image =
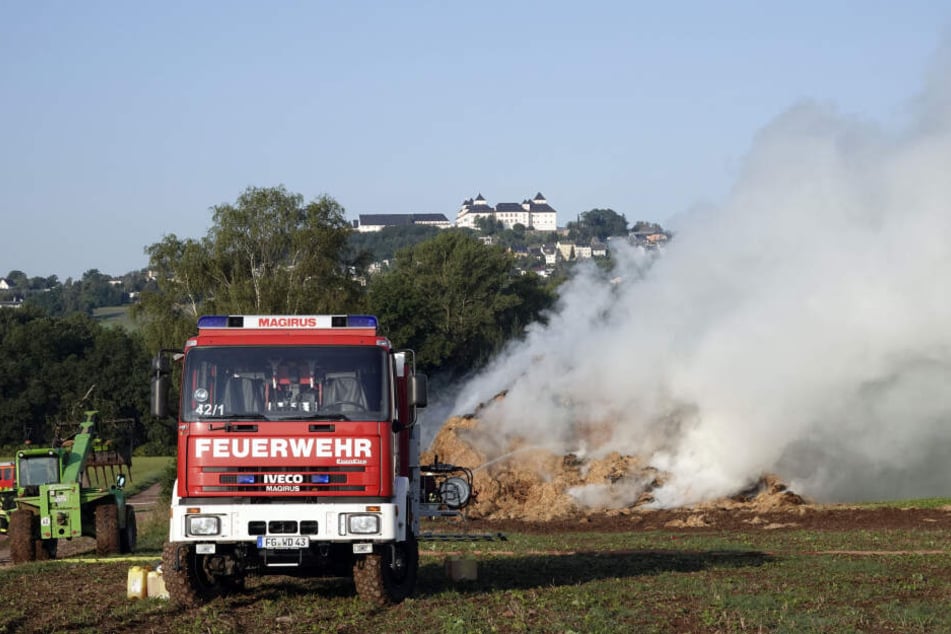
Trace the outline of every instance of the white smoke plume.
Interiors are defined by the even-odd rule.
[[[671,477],[654,494],[659,505],[681,505],[737,492],[764,472],[775,472],[800,493],[824,502],[951,494],[951,126],[950,73],[944,72],[909,106],[910,123],[897,130],[847,117],[826,104],[804,103],[779,116],[757,135],[737,183],[725,203],[687,219],[659,259],[625,245],[612,250],[618,266],[608,279],[590,267],[563,288],[561,301],[546,327],[537,327],[464,389],[454,411],[465,414],[504,389],[508,394],[479,413],[489,434],[511,434],[566,451],[615,451],[639,456]],[[598,446],[585,446],[593,429],[601,430]]]

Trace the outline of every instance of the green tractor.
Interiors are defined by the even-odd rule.
[[[106,464],[95,447],[98,412],[87,411],[79,431],[70,439],[48,448],[27,448],[16,452],[16,485],[15,508],[6,511],[9,518],[8,531],[12,562],[17,563],[55,558],[59,540],[85,536],[96,538],[96,552],[101,555],[134,552],[137,535],[134,508],[128,504],[124,490],[125,475],[120,472],[113,485],[106,488],[88,486],[87,468]]]

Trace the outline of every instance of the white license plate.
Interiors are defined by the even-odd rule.
[[[289,549],[308,548],[310,544],[309,537],[303,536],[257,536],[257,544],[258,548],[275,549]]]

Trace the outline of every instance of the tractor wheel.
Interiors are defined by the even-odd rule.
[[[243,588],[244,578],[220,577],[213,574],[206,568],[210,555],[197,555],[193,544],[166,542],[163,547],[162,562],[162,575],[171,601],[180,606],[188,608],[197,607],[214,598]]]
[[[353,577],[357,593],[362,600],[374,606],[382,606],[400,602],[411,595],[415,588],[418,570],[418,545],[415,536],[409,534],[406,541],[383,545],[380,552],[364,556],[357,560],[353,568]]]
[[[58,539],[46,539],[44,540],[38,539],[34,541],[35,559],[38,561],[45,561],[56,558],[58,547]]]
[[[131,553],[135,551],[137,540],[137,531],[136,518],[134,508],[130,505],[126,505],[126,527],[121,531],[120,538],[120,551],[123,553]]]
[[[116,504],[101,504],[95,508],[95,526],[96,550],[98,555],[106,555],[120,553],[120,532],[118,522],[118,513]]]
[[[38,519],[30,510],[20,509],[10,512],[10,524],[8,533],[10,542],[11,558],[14,564],[24,563],[36,560],[36,553],[35,544],[39,526]]]

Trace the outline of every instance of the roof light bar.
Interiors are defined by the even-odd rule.
[[[198,323],[198,329],[213,328],[278,329],[310,329],[347,328],[376,329],[378,325],[377,317],[370,315],[207,315],[199,318]]]

